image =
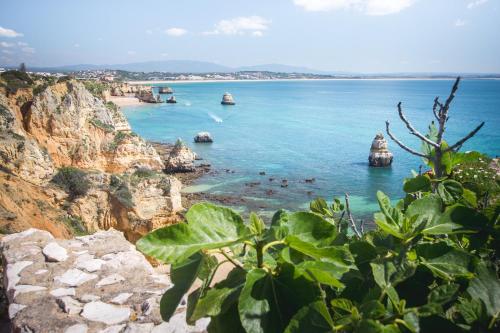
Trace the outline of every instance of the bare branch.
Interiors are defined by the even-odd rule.
[[[440,120],[438,112],[441,112],[437,110],[438,106],[442,109],[442,105],[439,101],[439,97],[436,97],[434,101],[433,109],[433,113],[436,119],[437,120],[439,121]]]
[[[442,137],[445,129],[445,124],[448,119],[448,113],[450,105],[454,98],[460,82],[461,78],[459,77],[458,76],[447,99],[445,103],[441,108],[441,109],[439,113],[439,127],[437,137],[437,143],[440,145],[442,141]]]
[[[402,110],[401,103],[400,101],[397,106],[398,108],[398,112],[401,119],[405,124],[408,129],[409,129],[410,133],[417,137],[423,141],[435,147],[439,147],[439,145],[423,135],[414,128],[411,124],[406,118]]]
[[[346,192],[345,195],[346,209],[348,216],[348,221],[349,221],[354,232],[357,236],[357,237],[361,238],[362,236],[362,235],[359,231],[356,226],[350,210],[349,197],[349,196]]]
[[[466,136],[460,140],[458,141],[453,145],[444,150],[444,152],[455,151],[459,149],[466,141],[474,136],[482,127],[485,123],[483,122],[478,126]]]
[[[386,131],[390,138],[403,149],[410,153],[414,155],[419,156],[423,158],[430,159],[431,157],[424,154],[416,151],[408,147],[401,142],[390,132],[389,125],[390,125],[389,121],[386,121]]]
[[[360,225],[360,230],[363,235],[364,233],[364,220],[361,220]]]

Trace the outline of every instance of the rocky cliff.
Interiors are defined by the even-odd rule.
[[[31,226],[50,231],[57,237],[68,237],[72,234],[91,232],[112,227],[123,231],[129,240],[134,240],[154,228],[177,220],[176,213],[182,209],[180,194],[181,183],[173,177],[163,174],[165,166],[155,149],[148,143],[132,132],[126,119],[115,104],[104,102],[98,95],[90,92],[84,83],[69,79],[53,82],[43,78],[33,78],[23,73],[15,72],[8,77],[2,73],[0,83],[0,232],[6,233],[24,230]]]

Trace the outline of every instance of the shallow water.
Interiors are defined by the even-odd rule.
[[[394,135],[416,148],[420,147],[417,140],[409,134],[398,118],[396,104],[401,100],[407,116],[420,131],[424,133],[433,116],[431,109],[435,96],[446,98],[453,82],[449,80],[337,80],[333,81],[276,81],[254,82],[180,83],[170,85],[175,91],[178,104],[152,104],[130,107],[123,109],[134,131],[149,140],[172,142],[180,137],[197,153],[221,173],[203,177],[185,191],[201,191],[217,194],[244,197],[247,206],[264,214],[279,208],[294,210],[307,207],[307,203],[318,195],[329,199],[350,192],[353,210],[358,217],[367,218],[377,209],[375,194],[380,189],[394,199],[402,196],[402,180],[422,163],[420,159],[407,153],[389,141],[389,149],[394,153],[394,162],[391,168],[369,168],[367,162],[370,145],[376,133],[385,129],[385,119],[390,120]],[[479,150],[493,156],[500,155],[500,80],[464,80],[452,105],[447,138],[453,142],[470,131],[483,120],[487,122],[477,136],[464,145],[463,150]],[[191,139],[200,131],[209,131],[215,139],[214,144],[194,144]],[[226,90],[232,94],[237,104],[233,106],[222,106],[219,101]],[[281,179],[288,179],[288,188],[280,187]],[[315,184],[305,183],[305,178],[316,178]],[[244,185],[250,182],[262,183],[252,187]],[[233,169],[235,173],[226,173],[222,169]],[[258,175],[263,170],[266,176]]]

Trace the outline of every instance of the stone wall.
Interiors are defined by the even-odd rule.
[[[9,306],[8,310],[13,332],[63,332],[67,333],[94,332],[172,332],[205,332],[208,322],[200,319],[195,326],[188,326],[185,322],[185,307],[180,307],[169,323],[162,322],[159,310],[159,303],[163,292],[171,286],[168,275],[157,271],[133,245],[126,241],[122,233],[112,229],[68,240],[56,239],[48,232],[32,228],[23,232],[5,236],[0,243],[3,258],[4,274],[4,287],[8,298]]]

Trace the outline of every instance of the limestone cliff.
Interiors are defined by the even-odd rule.
[[[91,232],[112,227],[121,230],[132,241],[154,228],[176,220],[176,213],[182,209],[180,195],[181,183],[173,177],[163,174],[164,164],[157,152],[151,145],[132,132],[126,119],[115,104],[105,102],[87,89],[84,83],[68,79],[55,82],[14,73],[17,81],[7,83],[3,73],[0,77],[0,189],[0,232],[20,231],[32,226],[49,231],[59,237],[69,237],[72,233]],[[71,176],[76,173],[75,184],[56,184],[53,177],[64,170]],[[84,191],[71,194],[72,186],[84,186]]]

